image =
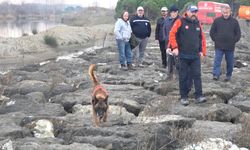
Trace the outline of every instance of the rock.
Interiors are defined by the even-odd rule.
[[[238,132],[239,133],[242,129],[242,128],[240,124],[234,124],[226,122],[208,121],[197,121],[199,120],[195,121],[192,127],[192,131],[195,136],[201,139],[216,138],[220,138],[231,141],[235,139]]]
[[[51,96],[57,95],[62,93],[66,93],[73,92],[74,91],[74,87],[68,84],[64,83],[60,83],[52,86],[54,87],[51,89]]]
[[[16,98],[11,99],[12,103],[13,102],[11,105],[7,105],[8,103],[1,108],[0,109],[0,114],[4,114],[6,113],[22,111],[28,115],[33,115],[56,116],[62,116],[66,114],[65,110],[64,109],[60,104],[48,103],[42,104],[38,103],[35,101],[30,101],[24,97],[23,97],[16,95]]]
[[[244,101],[234,102],[233,105],[234,106],[238,108],[243,112],[245,112],[250,113],[250,100],[246,100],[248,101]]]
[[[0,141],[0,148],[3,150],[14,150],[12,142],[10,139],[7,139],[3,141]]]
[[[161,123],[173,125],[179,127],[186,128],[190,128],[194,122],[195,120],[196,119],[189,118],[185,118],[181,116],[175,115],[161,115],[163,116],[146,117],[142,117],[140,116],[136,118],[133,121],[132,119],[132,123],[137,124],[138,124]]]
[[[242,112],[237,108],[236,107],[225,104],[221,104],[223,103],[219,104],[215,104],[213,105],[209,108],[208,109],[207,116],[206,116],[208,120],[215,121],[227,122],[231,122],[233,123],[238,122],[240,116]]]
[[[29,130],[25,128],[24,128],[19,125],[22,119],[25,115],[24,113],[20,112],[13,112],[15,113],[11,113],[0,115],[0,137],[8,137],[12,139],[23,138],[28,136],[32,136]]]
[[[38,138],[47,138],[52,137],[52,138],[56,137],[54,135],[54,129],[53,125],[50,121],[46,120],[38,120],[35,124],[34,130],[33,132],[35,137]]]
[[[50,86],[46,83],[41,81],[31,80],[25,80],[23,81],[22,81],[18,83],[12,87],[6,88],[5,93],[7,95],[11,95],[19,93],[20,94],[24,94],[24,95],[29,93],[36,92],[40,92],[44,93],[44,95],[48,96],[50,91]]]
[[[57,136],[62,138],[66,141],[73,140],[72,142],[83,143],[89,143],[94,145],[98,147],[102,147],[104,148],[109,147],[109,149],[137,149],[135,148],[144,149],[153,149],[151,148],[159,149],[161,148],[166,149],[170,149],[170,150],[178,148],[178,144],[176,139],[177,137],[168,136],[169,134],[176,135],[179,130],[176,126],[175,130],[171,130],[171,127],[166,124],[162,123],[158,124],[152,123],[154,124],[148,124],[144,125],[140,124],[136,124],[123,126],[114,126],[97,128],[83,127],[76,127],[66,128]],[[166,143],[170,143],[167,146]]]
[[[130,123],[132,119],[136,118],[135,117],[134,114],[132,114],[126,111],[127,110],[123,107],[109,105],[108,114],[108,121],[107,123],[111,125],[125,125]],[[89,117],[92,117],[92,105],[84,106],[78,104],[73,107],[73,113],[77,113],[76,114],[80,112],[82,113],[82,116],[90,116],[84,119],[85,120],[89,120],[90,123],[92,121],[88,119],[90,118]]]
[[[234,66],[235,67],[239,68],[243,67],[247,67],[249,65],[245,62],[241,62],[240,60],[236,60]]]
[[[60,144],[56,144],[44,145],[46,144],[40,145],[36,143],[30,142],[28,142],[21,145],[18,145],[18,150],[46,150],[44,149],[49,150],[72,150],[72,149],[76,150],[80,150],[84,149],[89,150],[105,150],[102,148],[98,148],[90,144],[78,143],[74,143],[67,145]]]
[[[222,139],[218,138],[210,138],[207,140],[205,140],[196,144],[190,145],[185,147],[184,150],[192,150],[196,149],[203,150],[209,149],[218,150],[226,149],[231,150],[241,150],[245,148],[240,148],[233,144],[229,141],[226,141]]]
[[[159,86],[155,87],[154,91],[159,94],[165,96],[170,92],[174,92],[172,91],[177,90],[178,85],[177,87],[176,83],[177,83],[175,80],[174,82],[170,82],[166,83],[163,82],[162,84],[159,84]]]
[[[46,103],[47,102],[45,97],[43,93],[41,92],[33,92],[25,95],[29,101],[33,101],[39,103]]]

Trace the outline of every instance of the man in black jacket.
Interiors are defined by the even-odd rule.
[[[168,10],[167,7],[162,7],[161,10],[161,15],[162,15],[159,19],[158,17],[155,33],[155,40],[158,40],[159,41],[160,51],[161,51],[162,65],[163,68],[166,68],[167,64],[166,51],[166,40],[163,36],[164,30],[163,32],[164,21],[166,18],[168,14]]]
[[[221,63],[224,53],[227,66],[227,69],[225,81],[230,81],[232,75],[234,63],[234,55],[235,43],[239,41],[241,36],[241,32],[239,24],[237,20],[231,17],[231,9],[229,6],[222,8],[222,16],[218,18],[215,19],[210,30],[210,35],[211,39],[215,42],[215,54],[213,70],[213,78],[214,80],[218,80],[221,74]]]
[[[133,34],[134,34],[139,42],[139,44],[135,49],[133,53],[133,59],[136,65],[140,67],[144,66],[142,64],[145,50],[147,45],[148,40],[148,36],[149,38],[151,34],[151,25],[149,19],[147,19],[144,15],[144,8],[141,6],[140,5],[137,9],[137,15],[130,19],[130,23]]]

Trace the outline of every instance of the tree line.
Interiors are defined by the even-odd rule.
[[[136,12],[136,8],[139,6],[143,6],[145,10],[145,14],[149,19],[154,20],[160,15],[160,11],[161,7],[165,6],[169,8],[172,4],[176,5],[179,9],[181,13],[188,5],[193,4],[197,4],[197,3],[202,0],[118,0],[117,5],[115,9],[116,13],[116,18],[119,17],[123,10],[129,10],[127,11],[131,14],[133,14]],[[233,14],[236,14],[241,4],[242,5],[250,5],[250,0],[211,0],[215,2],[226,3],[230,5],[233,11]]]

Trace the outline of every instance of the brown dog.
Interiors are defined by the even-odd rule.
[[[96,127],[99,127],[100,125],[101,120],[103,120],[103,122],[105,122],[107,121],[108,105],[108,95],[106,90],[99,82],[96,77],[94,73],[95,65],[96,64],[91,64],[89,68],[89,73],[90,77],[94,84],[94,86],[92,94],[92,99],[93,113],[93,117],[95,124]]]

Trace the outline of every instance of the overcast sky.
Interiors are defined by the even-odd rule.
[[[13,3],[20,4],[23,2],[28,3],[46,3],[51,4],[56,3],[73,4],[78,4],[84,7],[93,6],[96,4],[101,7],[110,8],[115,8],[116,4],[118,0],[0,0],[0,2],[4,2],[5,1]]]

